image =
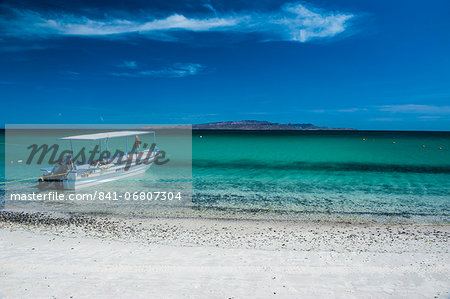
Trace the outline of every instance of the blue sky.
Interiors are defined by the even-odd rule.
[[[283,1],[106,1],[81,1],[2,1],[0,5],[0,79],[1,117],[4,123],[199,123],[215,121],[252,119],[278,122],[311,123],[323,126],[365,129],[450,130],[450,3],[446,1],[311,1],[307,2]]]

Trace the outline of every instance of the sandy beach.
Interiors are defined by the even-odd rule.
[[[36,298],[133,297],[161,297],[168,298],[191,297],[228,298],[256,297],[263,298],[330,298],[384,298],[388,297],[429,298],[448,298],[450,289],[449,245],[450,225],[400,225],[325,223],[306,223],[291,221],[262,221],[179,218],[115,219],[100,217],[64,217],[53,215],[2,212],[0,231],[0,276],[0,297],[7,298],[32,297]]]

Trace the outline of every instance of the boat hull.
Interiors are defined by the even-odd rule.
[[[94,172],[87,176],[81,176],[75,172],[68,175],[68,179],[63,181],[64,189],[69,190],[78,190],[101,184],[125,178],[133,176],[144,173],[151,167],[152,163],[148,164],[142,164],[138,165],[134,165],[127,170],[123,167],[119,168],[114,168],[103,171]]]

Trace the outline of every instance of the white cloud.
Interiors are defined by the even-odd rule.
[[[380,106],[378,110],[382,111],[398,113],[405,113],[428,114],[450,114],[450,106],[441,106],[425,105],[408,104],[404,105],[388,105]]]
[[[132,72],[114,72],[109,74],[114,76],[129,77],[141,77],[150,76],[170,78],[179,78],[188,76],[195,75],[201,72],[204,68],[202,65],[194,63],[176,63],[168,67],[162,69],[152,70],[143,70]]]
[[[175,14],[163,19],[157,19],[147,22],[139,22],[121,19],[112,19],[103,21],[97,20],[93,20],[83,17],[79,19],[72,17],[64,16],[59,19],[44,19],[36,25],[55,34],[67,35],[90,36],[96,36],[120,34],[135,33],[144,33],[154,31],[173,30],[206,31],[222,27],[235,26],[239,20],[231,17],[225,18],[209,18],[203,19],[187,18],[183,15]]]
[[[305,42],[311,39],[318,38],[332,37],[333,36],[344,31],[346,27],[346,21],[347,21],[354,16],[352,14],[340,13],[326,13],[312,10],[307,8],[301,4],[285,4],[282,9],[288,17],[281,17],[275,18],[272,22],[285,25],[289,29],[288,31],[289,39],[294,41]]]
[[[317,38],[329,38],[345,31],[348,26],[348,21],[355,16],[350,13],[332,12],[306,6],[299,3],[292,3],[283,5],[280,10],[270,13],[247,12],[222,14],[209,7],[214,12],[214,16],[206,16],[188,17],[178,13],[174,13],[164,18],[148,18],[144,20],[117,18],[94,19],[83,16],[60,14],[56,16],[46,16],[34,11],[13,9],[15,17],[8,20],[0,20],[1,27],[7,28],[2,34],[23,38],[38,38],[60,36],[101,36],[124,35],[135,33],[142,34],[157,39],[161,38],[160,32],[164,32],[169,35],[174,31],[213,31],[249,33],[258,33],[267,40],[306,42]]]

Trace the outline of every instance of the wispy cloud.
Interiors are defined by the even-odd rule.
[[[368,111],[369,109],[365,107],[353,107],[349,108],[341,108],[335,109],[337,108],[327,109],[318,109],[308,110],[308,112],[315,113],[348,113],[361,112]]]
[[[150,16],[146,19],[120,18],[108,17],[100,19],[96,19],[81,15],[62,14],[56,15],[51,15],[29,10],[11,9],[14,16],[6,20],[0,20],[0,27],[4,28],[0,33],[18,38],[45,38],[61,36],[80,36],[101,37],[119,35],[127,35],[135,33],[147,36],[156,39],[160,39],[163,32],[166,37],[177,31],[252,33],[260,34],[263,40],[306,42],[315,39],[333,37],[345,31],[349,26],[348,21],[354,17],[352,13],[330,11],[306,5],[302,3],[290,3],[282,6],[279,10],[268,13],[256,12],[245,12],[221,13],[215,10],[211,5],[206,6],[211,10],[213,15],[186,16],[179,13],[173,13],[163,18],[154,18]]]
[[[132,72],[115,72],[109,73],[114,76],[129,77],[141,77],[150,76],[170,78],[178,78],[195,75],[199,73],[205,69],[201,64],[191,63],[176,63],[172,65],[162,69],[152,70],[140,70]]]
[[[450,106],[443,106],[425,105],[407,104],[405,105],[387,105],[381,106],[379,107],[379,111],[383,111],[397,113],[405,113],[428,114],[450,114]]]
[[[78,72],[67,70],[65,71],[58,72],[60,73],[60,74],[69,76],[73,77],[77,77],[81,74]]]
[[[308,112],[315,113],[331,113],[335,114],[340,113],[381,113],[385,114],[389,113],[391,116],[393,113],[398,114],[424,114],[427,116],[422,116],[422,118],[438,118],[434,115],[443,115],[450,114],[450,106],[427,105],[421,104],[406,104],[402,105],[392,105],[372,106],[360,107],[340,108],[318,109],[312,110],[308,110]]]
[[[10,85],[15,84],[13,82],[9,81],[0,81],[0,85]]]
[[[417,118],[424,120],[433,120],[441,118],[441,116],[438,116],[434,115],[436,116],[432,116],[426,115],[428,116],[420,116]]]
[[[217,16],[217,12],[216,10],[211,4],[207,3],[205,4],[203,4],[203,6],[210,10],[212,12]]]
[[[338,109],[337,112],[346,112],[350,113],[357,112],[366,111],[369,109],[365,108],[353,107],[354,108],[350,108]]]
[[[313,110],[309,110],[306,112],[317,113],[327,113],[327,110],[323,109],[315,109]]]
[[[400,118],[393,118],[385,117],[382,117],[378,118],[373,118],[368,120],[370,121],[387,122],[401,121],[404,119]]]
[[[128,61],[126,60],[124,61],[120,64],[117,66],[130,69],[136,69],[137,67],[137,62],[135,61]]]

